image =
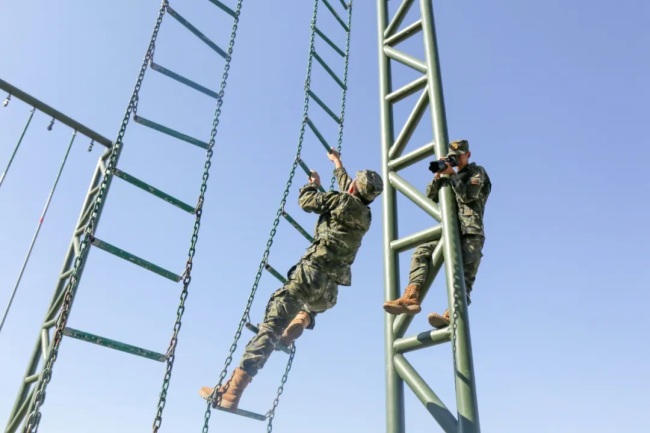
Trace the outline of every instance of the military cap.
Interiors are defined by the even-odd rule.
[[[469,145],[467,140],[458,140],[451,142],[449,145],[449,150],[447,156],[457,155],[461,155],[469,151]]]
[[[379,174],[371,170],[363,170],[356,173],[355,184],[359,195],[367,201],[371,202],[383,192],[383,181]]]

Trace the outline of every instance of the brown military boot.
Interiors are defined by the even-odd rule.
[[[290,323],[284,331],[280,339],[280,343],[284,345],[285,347],[289,347],[295,340],[301,336],[304,330],[310,325],[311,321],[309,314],[301,310]]]
[[[238,367],[234,370],[232,375],[228,382],[219,389],[212,400],[213,407],[216,407],[217,401],[219,401],[219,407],[233,411],[237,409],[239,401],[246,386],[252,381],[252,377],[244,370]],[[199,392],[199,393],[204,399],[209,400],[214,388],[208,387],[202,387]]]
[[[389,313],[394,315],[405,314],[413,315],[418,313],[421,311],[420,302],[420,286],[415,284],[409,284],[405,289],[404,294],[398,299],[391,301],[386,301],[383,306],[384,310]]]
[[[436,313],[432,313],[428,315],[428,321],[433,328],[440,329],[449,326],[450,320],[449,310],[447,309],[442,316]]]

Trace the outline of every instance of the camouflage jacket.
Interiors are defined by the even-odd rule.
[[[313,265],[323,270],[338,284],[346,286],[351,285],[351,272],[350,268],[360,247],[363,236],[369,229],[371,222],[371,210],[360,199],[345,192],[352,181],[343,167],[333,170],[341,192],[332,191],[326,192],[320,192],[315,184],[308,184],[301,188],[299,195],[299,204],[304,211],[320,214],[315,231],[314,241],[301,259],[310,261]]]
[[[461,234],[472,234],[484,236],[484,230],[483,219],[486,202],[491,191],[491,182],[484,168],[473,163],[470,163],[456,174],[449,176],[450,183],[455,195],[458,207],[458,216]],[[440,188],[443,184],[444,178],[439,179],[434,179],[427,188],[427,196],[435,202],[439,201],[438,193]]]

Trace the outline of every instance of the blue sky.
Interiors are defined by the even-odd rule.
[[[486,167],[494,185],[486,213],[487,240],[470,311],[481,424],[483,432],[645,432],[650,424],[648,351],[648,232],[650,180],[647,174],[646,102],[650,97],[648,54],[650,5],[641,1],[524,2],[506,0],[484,3],[434,1],[450,137],[470,139],[473,160]],[[162,431],[200,431],[205,407],[197,394],[198,387],[216,383],[250,291],[293,160],[301,119],[312,2],[245,2],[214,157],[188,301]],[[112,139],[116,136],[151,33],[159,2],[115,0],[109,4],[67,0],[59,3],[9,0],[0,4],[0,77]],[[383,431],[385,422],[381,202],[373,204],[375,218],[353,268],[353,286],[341,288],[337,307],[319,318],[317,328],[303,337],[274,424],[275,431]],[[67,338],[63,343],[43,411],[42,432],[150,430],[165,366]],[[0,338],[0,421],[5,424],[52,292],[101,147],[87,153],[88,139],[77,137],[26,274]],[[72,327],[161,352],[168,346],[181,287],[98,250],[92,250],[69,323]],[[60,124],[46,132],[49,119],[38,113],[0,191],[0,306],[5,307],[72,131]],[[120,181],[114,181],[96,236],[179,273],[184,269],[193,218]],[[350,171],[380,167],[376,3],[357,0],[355,5],[343,161]],[[119,167],[188,202],[197,199],[205,152],[131,123]],[[140,99],[139,114],[199,138],[208,138],[215,102],[149,70]],[[216,90],[224,62],[167,16],[156,49],[155,61]],[[454,406],[450,347],[444,345],[408,357],[452,411]],[[271,405],[287,357],[277,352],[249,387],[240,407],[264,413]],[[230,19],[206,0],[193,0],[171,5],[222,46],[230,32]],[[14,99],[0,114],[0,167],[5,167],[30,111],[26,105]],[[300,257],[307,243],[282,221],[269,260],[282,273]],[[414,433],[440,431],[416,398],[407,392],[407,430]],[[210,431],[264,431],[264,424],[213,411]],[[406,202],[400,212],[400,234],[407,235],[434,223]],[[315,138],[306,138],[305,161],[325,177],[331,166]],[[256,322],[278,281],[264,274],[251,314]],[[305,179],[298,171],[289,198],[290,210],[305,228],[312,228],[316,218],[296,211],[297,188]],[[442,284],[437,282],[423,307],[424,312],[445,309]],[[404,172],[406,177],[423,190],[430,176],[424,162]],[[432,139],[428,126],[416,131],[414,147]],[[337,22],[321,22],[337,42],[343,40]],[[425,313],[414,320],[410,333],[427,329]],[[408,272],[409,253],[399,262],[403,283]],[[395,81],[405,82],[413,76],[397,67]],[[325,87],[323,98],[335,105],[339,96]],[[244,333],[235,356],[235,364],[250,335]]]

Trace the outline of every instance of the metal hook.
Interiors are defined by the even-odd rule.
[[[3,103],[3,107],[7,107],[7,106],[9,103],[11,99],[11,94],[8,94],[6,98]]]
[[[55,123],[55,118],[53,117],[50,123],[47,128],[48,131],[51,131],[53,129],[54,121]]]

